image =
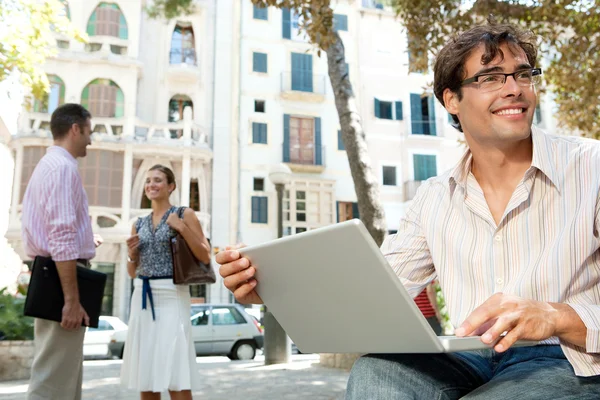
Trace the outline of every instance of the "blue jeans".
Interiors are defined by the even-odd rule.
[[[412,399],[437,400],[464,399],[492,400],[519,399],[553,399],[600,399],[600,376],[588,377],[577,377],[559,345],[541,346],[515,348],[503,353],[498,353],[490,349],[447,354],[369,354],[358,359],[351,370],[346,396],[346,400],[389,400]]]

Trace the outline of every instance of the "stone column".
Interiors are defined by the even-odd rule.
[[[180,200],[180,206],[189,206],[190,189],[191,173],[191,159],[190,150],[185,147],[183,156],[182,165],[181,189],[180,191],[181,195]]]
[[[9,225],[16,224],[18,219],[18,207],[21,193],[20,192],[22,177],[24,150],[23,146],[21,144],[17,144],[15,161],[14,168],[14,175],[12,196],[11,207],[10,220]]]
[[[130,232],[129,219],[130,221],[131,198],[132,182],[133,152],[131,143],[125,146],[123,175],[122,196],[122,203],[121,220],[122,228]]]

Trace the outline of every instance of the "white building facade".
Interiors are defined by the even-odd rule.
[[[277,237],[277,195],[268,175],[272,167],[285,162],[293,173],[282,200],[284,236],[359,217],[354,187],[340,131],[325,55],[320,56],[298,31],[299,18],[288,10],[256,8],[249,0],[196,0],[196,13],[168,21],[148,19],[143,10],[144,0],[94,1],[73,0],[65,4],[72,22],[91,37],[87,45],[57,37],[58,54],[44,65],[53,87],[46,102],[35,101],[33,112],[22,111],[18,132],[8,142],[16,161],[7,239],[24,262],[32,261],[24,254],[20,232],[20,211],[24,190],[35,165],[52,141],[49,131],[50,114],[58,105],[67,102],[83,103],[93,114],[94,139],[86,158],[80,161],[81,173],[88,196],[93,229],[105,239],[92,266],[110,275],[103,313],[127,318],[131,283],[126,271],[126,239],[136,218],[151,211],[142,189],[147,169],[157,163],[173,168],[178,184],[171,203],[194,208],[215,251],[240,241],[251,246]],[[361,116],[374,172],[381,186],[381,196],[390,233],[398,229],[400,220],[421,182],[453,166],[464,152],[460,133],[450,126],[447,113],[431,93],[432,72],[408,73],[407,34],[393,12],[374,0],[350,1],[333,1],[335,26],[344,42],[348,69]],[[190,288],[196,301],[227,302],[234,300],[219,280],[215,285]],[[554,128],[549,104],[537,114],[543,128]]]

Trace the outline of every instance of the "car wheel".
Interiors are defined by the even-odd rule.
[[[238,342],[233,348],[229,358],[233,360],[251,360],[255,358],[256,352],[256,344],[249,342]]]

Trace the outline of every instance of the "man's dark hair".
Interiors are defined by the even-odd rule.
[[[87,119],[92,117],[91,116],[90,112],[80,105],[72,103],[68,103],[58,107],[52,114],[50,124],[51,132],[55,141],[65,137],[73,124],[78,124],[83,132]]]
[[[530,31],[522,30],[515,26],[506,24],[498,24],[491,22],[485,25],[476,26],[448,41],[437,56],[434,67],[434,93],[436,97],[444,106],[443,93],[446,88],[457,94],[458,99],[462,100],[462,93],[461,82],[466,79],[465,62],[472,52],[482,44],[486,47],[481,59],[483,65],[488,64],[498,56],[504,58],[503,51],[499,48],[503,44],[507,44],[514,55],[522,49],[525,53],[532,68],[536,66],[537,54],[536,36]],[[456,115],[452,115],[453,126],[462,133],[462,128]]]

